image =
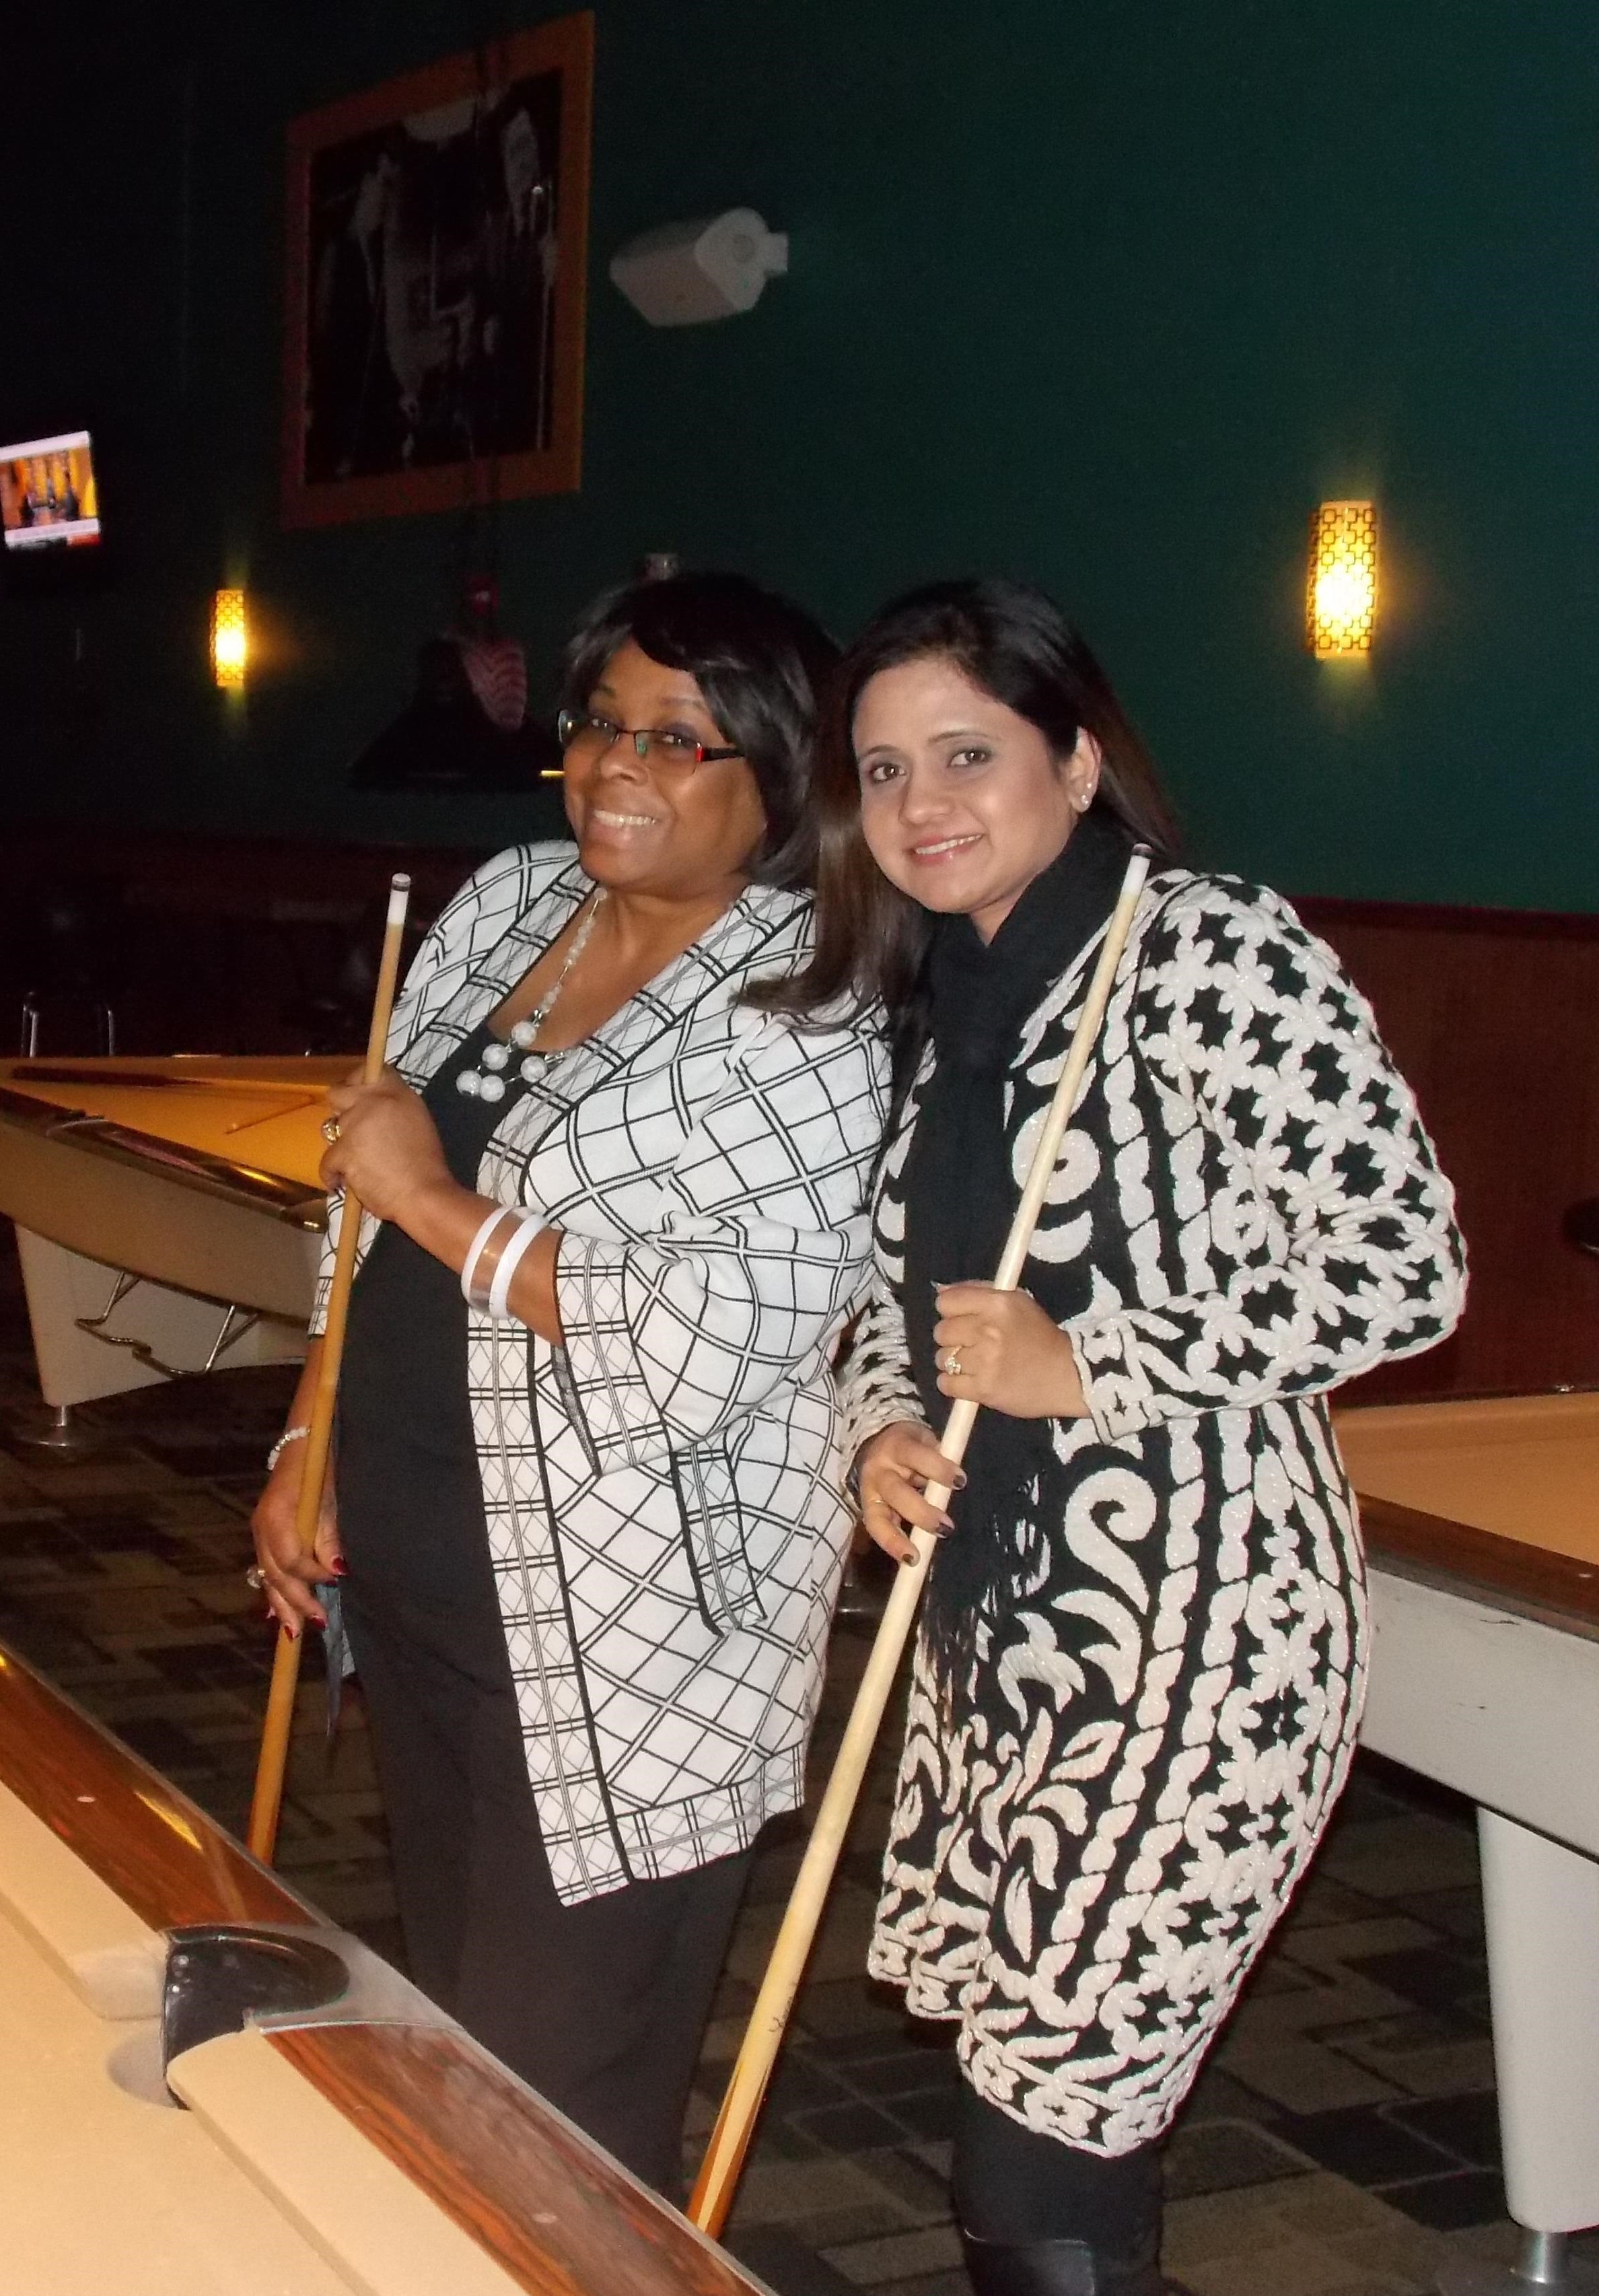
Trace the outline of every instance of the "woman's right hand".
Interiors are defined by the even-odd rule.
[[[303,1438],[287,1446],[272,1472],[253,1512],[250,1525],[258,1562],[264,1575],[268,1604],[281,1625],[297,1637],[307,1620],[325,1625],[325,1616],[315,1591],[316,1583],[341,1575],[343,1567],[331,1472],[324,1480],[316,1538],[311,1552],[302,1549],[296,1524],[308,1447]]]
[[[873,1541],[898,1562],[909,1564],[916,1560],[917,1551],[906,1530],[917,1527],[935,1535],[954,1529],[951,1516],[931,1505],[924,1493],[931,1484],[958,1489],[966,1480],[961,1470],[940,1453],[931,1431],[922,1422],[898,1421],[871,1438],[857,1455],[857,1472],[863,1524]]]

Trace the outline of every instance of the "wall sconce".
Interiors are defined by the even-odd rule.
[[[249,649],[244,590],[226,587],[214,594],[210,626],[210,651],[213,676],[217,688],[240,689],[244,686]]]
[[[1377,531],[1374,504],[1368,501],[1346,500],[1323,503],[1312,517],[1307,599],[1308,641],[1318,660],[1366,653],[1371,650],[1374,627],[1377,586]]]

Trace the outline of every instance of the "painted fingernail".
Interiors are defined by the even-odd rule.
[[[968,1479],[964,1470],[956,1469],[953,1488],[956,1489],[963,1489],[967,1487]]]
[[[299,1631],[298,1628],[286,1625],[283,1629],[291,1641],[297,1642],[299,1637]]]
[[[348,1566],[342,1556],[332,1559],[330,1566],[332,1575],[336,1578],[341,1578],[348,1575]]]
[[[900,1562],[903,1566],[908,1567],[915,1563],[918,1558],[915,1550],[913,1548],[902,1554],[899,1558]]]

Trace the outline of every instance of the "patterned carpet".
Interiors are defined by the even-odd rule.
[[[1504,2257],[1514,2244],[1503,2216],[1474,1837],[1470,1808],[1392,1767],[1365,1757],[1315,1874],[1203,2079],[1169,2155],[1167,2265],[1201,2296],[1398,2296],[1427,2290],[1451,2250]],[[57,1460],[9,1439],[20,1413],[37,1398],[20,1286],[8,1232],[0,1257],[0,1636],[235,1831],[247,1802],[271,1647],[258,1601],[244,1586],[248,1513],[292,1381],[278,1372],[227,1373],[113,1399],[82,1414],[104,1439],[81,1459]],[[893,1726],[867,1790],[731,2229],[729,2245],[782,2296],[965,2296],[944,2185],[955,2072],[944,2032],[914,2024],[861,1974],[891,1778]],[[322,1908],[401,1964],[380,1806],[357,1698],[330,1749],[315,1688],[303,1693],[280,1849],[284,1874]],[[775,1831],[758,1862],[704,2052],[691,2136],[707,2130],[799,1858],[799,1821]],[[823,1776],[870,1641],[870,1622],[840,1623],[814,1774]]]

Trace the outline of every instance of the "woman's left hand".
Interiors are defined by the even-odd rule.
[[[973,1282],[937,1287],[938,1318],[933,1335],[939,1353],[939,1390],[948,1398],[970,1399],[1009,1415],[1024,1418],[1085,1416],[1086,1406],[1070,1341],[1029,1295]]]
[[[407,1212],[422,1196],[455,1189],[432,1119],[419,1097],[392,1069],[385,1068],[377,1084],[367,1086],[356,1078],[330,1090],[327,1100],[340,1133],[321,1161],[320,1177],[324,1187],[349,1187],[365,1209],[379,1218],[406,1226]]]

